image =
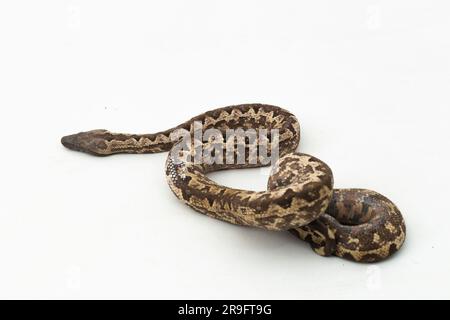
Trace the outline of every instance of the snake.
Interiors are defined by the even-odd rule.
[[[300,124],[295,115],[283,108],[271,105],[254,103],[228,106],[205,112],[171,129],[151,134],[136,134],[116,133],[103,129],[85,131],[62,137],[61,142],[66,148],[98,156],[168,152],[165,168],[165,175],[170,188],[176,197],[193,209],[210,217],[237,225],[261,228],[272,231],[287,231],[310,244],[314,252],[322,256],[335,256],[358,262],[376,262],[384,260],[399,250],[405,241],[406,229],[402,214],[394,203],[383,195],[369,189],[334,189],[333,173],[328,165],[316,157],[296,151],[300,143]],[[266,190],[260,191],[242,190],[221,185],[208,177],[208,173],[223,170],[261,167],[273,164]],[[274,164],[259,156],[262,149],[262,136],[257,134],[255,142],[245,138],[240,145],[236,136],[228,135],[231,130],[253,130],[258,133],[277,132],[277,140],[269,134],[265,141],[269,147],[277,145],[278,156]],[[179,136],[174,138],[175,133],[184,132],[192,136],[196,122],[204,133],[213,128],[218,134],[208,137],[201,137],[186,143]],[[235,160],[239,157],[244,161],[194,161],[196,154],[218,160],[216,150],[226,150],[227,159]],[[201,147],[200,151],[192,147],[195,143]],[[191,147],[186,151],[181,146]],[[213,151],[205,154],[201,150]]]

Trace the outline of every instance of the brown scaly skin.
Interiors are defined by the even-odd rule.
[[[333,190],[333,177],[330,168],[320,160],[308,155],[295,152],[300,141],[300,127],[296,117],[287,111],[278,107],[260,104],[245,104],[216,109],[200,115],[174,128],[154,134],[132,134],[112,133],[106,130],[94,130],[64,137],[61,141],[63,145],[70,149],[98,156],[105,156],[120,153],[152,153],[169,151],[176,145],[170,138],[171,133],[181,128],[192,132],[193,121],[199,121],[203,124],[202,131],[211,128],[219,129],[224,137],[227,129],[278,129],[280,134],[279,147],[280,158],[274,166],[270,176],[267,191],[258,192],[234,189],[219,185],[205,176],[209,172],[220,170],[259,167],[266,165],[260,162],[249,164],[249,146],[245,145],[245,164],[195,164],[184,154],[181,161],[176,161],[170,152],[166,162],[166,175],[170,188],[178,198],[194,209],[209,216],[235,224],[258,227],[270,230],[287,230],[310,243],[315,252],[324,256],[334,255],[356,261],[371,262],[383,260],[399,249],[403,243],[405,236],[405,226],[402,216],[394,204],[384,197],[374,192],[360,189],[343,189]],[[204,148],[212,147],[212,142],[202,142]],[[218,142],[223,145],[231,141]],[[236,148],[234,157],[239,153]]]
[[[404,242],[406,234],[406,229],[403,218],[399,210],[390,200],[376,192],[364,189],[335,189],[332,199],[326,213],[307,226],[291,229],[290,232],[303,240],[308,241],[315,252],[323,256],[334,255],[354,261],[365,262],[377,262],[387,258],[400,249]]]
[[[328,205],[331,198],[333,181],[331,171],[327,165],[318,159],[308,155],[295,153],[291,153],[280,158],[280,162],[296,171],[296,177],[288,184],[283,184],[271,190],[259,192],[235,189],[219,185],[207,177],[205,173],[214,169],[208,168],[207,172],[203,166],[197,165],[184,161],[180,164],[175,164],[171,156],[167,157],[166,174],[169,185],[176,196],[192,208],[209,216],[235,224],[258,227],[277,231],[290,229],[308,224],[323,214]],[[278,176],[274,172],[272,176]]]

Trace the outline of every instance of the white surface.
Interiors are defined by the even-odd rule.
[[[450,247],[449,184],[450,26],[448,1],[271,1],[2,1],[0,5],[0,105],[1,109],[0,298],[443,298],[450,298]],[[333,168],[336,187],[361,187],[375,190],[391,198],[401,209],[407,222],[407,242],[399,254],[384,263],[368,265],[315,255],[308,246],[287,233],[275,233],[234,226],[202,216],[176,201],[164,179],[165,154],[100,158],[68,151],[59,144],[61,135],[97,128],[128,132],[150,132],[168,128],[211,108],[247,102],[264,102],[286,107],[301,119],[303,137],[300,150],[321,158]],[[267,171],[256,169],[213,174],[217,181],[237,188],[264,189]]]

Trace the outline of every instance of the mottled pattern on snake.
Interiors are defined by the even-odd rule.
[[[218,170],[248,168],[269,165],[258,160],[256,163],[250,161],[250,146],[246,144],[243,153],[246,162],[240,164],[212,163],[193,163],[186,153],[181,159],[174,159],[173,154],[169,153],[166,163],[166,175],[170,188],[178,198],[194,209],[209,216],[235,224],[258,227],[270,230],[288,230],[311,244],[315,252],[321,255],[335,255],[357,261],[378,261],[384,259],[399,249],[405,239],[405,229],[403,219],[394,204],[384,197],[368,190],[352,189],[333,190],[333,177],[330,168],[322,161],[312,156],[295,152],[300,140],[300,126],[295,116],[282,108],[260,104],[245,104],[216,109],[200,115],[174,128],[154,134],[132,134],[112,133],[106,130],[94,130],[63,137],[62,144],[71,149],[99,156],[104,156],[120,153],[151,153],[168,151],[176,146],[170,135],[178,129],[184,129],[192,132],[194,121],[201,121],[203,131],[212,128],[220,130],[224,140],[213,142],[225,145],[230,143],[226,138],[226,130],[231,129],[279,130],[279,159],[274,166],[269,179],[268,190],[259,192],[229,188],[218,184],[207,177],[207,173]],[[212,141],[201,141],[204,150],[211,147]],[[238,157],[242,149],[235,148],[233,157]]]

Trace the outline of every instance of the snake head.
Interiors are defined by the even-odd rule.
[[[61,143],[67,148],[75,151],[79,151],[98,156],[105,156],[109,154],[108,149],[108,141],[105,137],[109,135],[109,131],[101,129],[98,129],[65,136],[61,139]]]

